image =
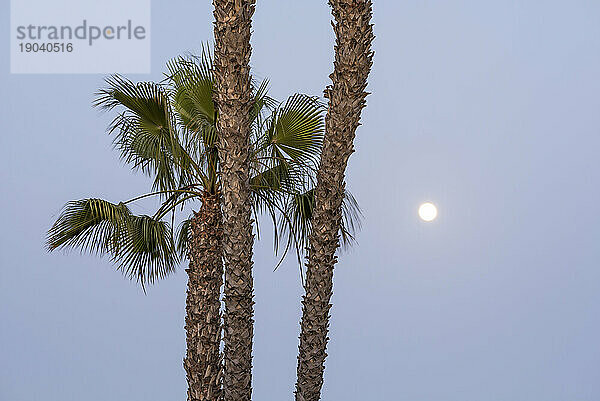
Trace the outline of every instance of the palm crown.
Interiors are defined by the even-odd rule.
[[[68,202],[47,235],[48,250],[77,248],[94,253],[107,254],[124,274],[144,286],[170,274],[187,250],[189,239],[189,220],[184,220],[174,233],[174,216],[187,202],[202,200],[203,196],[219,194],[220,187],[216,124],[218,117],[213,99],[212,59],[209,53],[204,50],[200,56],[179,57],[169,62],[164,80],[160,83],[148,82],[135,83],[116,74],[106,80],[107,86],[99,92],[94,104],[105,110],[122,109],[110,124],[108,132],[115,136],[114,143],[124,161],[153,178],[152,192],[116,204],[102,199],[85,199]],[[323,117],[324,107],[316,98],[297,93],[281,104],[267,95],[268,81],[255,85],[251,117],[250,161],[251,171],[250,184],[254,215],[267,212],[274,224],[276,249],[283,245],[285,252],[293,246],[300,258],[307,241],[313,206],[313,181],[323,138],[324,124]],[[353,197],[348,193],[344,203],[343,239],[348,242],[358,220],[358,207]],[[150,196],[160,197],[161,204],[153,216],[132,214],[128,204]]]

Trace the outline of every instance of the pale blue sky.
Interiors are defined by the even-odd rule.
[[[600,399],[600,318],[600,188],[600,23],[600,3],[592,1],[374,1],[375,57],[368,101],[348,171],[349,186],[360,202],[366,216],[358,247],[342,256],[336,269],[334,303],[323,400],[498,401],[594,401]],[[186,387],[183,368],[185,276],[184,269],[148,290],[148,295],[116,273],[108,261],[76,254],[47,254],[43,247],[44,234],[66,200],[95,196],[117,201],[146,190],[147,180],[120,163],[105,129],[110,117],[91,108],[92,95],[102,83],[101,75],[9,75],[8,0],[1,4],[0,96],[1,220],[5,228],[0,233],[0,399],[10,401],[184,400]],[[258,0],[254,23],[252,66],[256,77],[270,77],[274,96],[281,99],[295,91],[320,95],[332,70],[333,44],[329,10],[325,1]],[[254,400],[264,401],[293,399],[301,289],[297,269],[291,260],[275,272],[269,236],[255,247],[256,320],[254,356]],[[152,1],[152,74],[131,76],[135,79],[158,79],[166,60],[212,39],[212,9],[209,1]],[[439,219],[427,225],[415,215],[420,202],[430,200],[439,205]]]

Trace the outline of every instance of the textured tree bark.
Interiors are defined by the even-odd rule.
[[[253,242],[249,174],[249,139],[250,125],[249,116],[252,98],[249,62],[251,53],[250,39],[251,33],[251,20],[254,10],[255,0],[214,0],[214,25],[215,47],[214,55],[215,97],[218,115],[217,122],[222,188],[224,199],[223,210],[224,220],[225,300],[224,329],[224,377],[223,381],[224,397],[226,401],[247,401],[251,399],[253,317],[253,303],[252,252]]]
[[[374,37],[371,23],[372,7],[370,0],[329,0],[335,22],[333,26],[336,37],[334,71],[330,76],[332,83],[325,91],[325,95],[329,100],[324,141],[315,190],[315,208],[312,219],[312,231],[309,237],[309,245],[306,277],[297,371],[296,401],[318,401],[321,393],[329,325],[334,266],[337,260],[335,253],[339,245],[339,233],[341,221],[341,207],[345,189],[344,176],[349,156],[353,151],[353,142],[360,119],[361,111],[365,104],[367,79],[372,63],[371,43]]]
[[[223,283],[222,246],[223,225],[221,209],[221,199],[219,195],[204,194],[200,211],[196,213],[191,222],[191,233],[189,251],[188,283],[185,324],[187,345],[187,352],[184,361],[188,385],[188,401],[222,401],[222,363],[220,351],[221,333],[221,287]]]

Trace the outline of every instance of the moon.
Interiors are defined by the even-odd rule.
[[[418,210],[419,217],[424,221],[428,222],[432,221],[437,217],[438,213],[437,208],[434,204],[430,202],[426,202],[426,203],[421,204]]]

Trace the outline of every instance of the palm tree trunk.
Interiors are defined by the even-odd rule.
[[[332,294],[334,266],[337,260],[335,253],[339,245],[339,235],[341,220],[341,207],[345,189],[344,176],[348,159],[353,151],[353,142],[356,130],[359,125],[361,111],[365,104],[367,79],[372,63],[371,43],[374,38],[370,21],[372,13],[371,0],[329,0],[335,21],[334,30],[336,37],[334,71],[330,76],[333,84],[325,90],[325,95],[329,100],[324,141],[315,190],[315,207],[312,219],[312,231],[310,235],[302,319],[297,371],[296,401],[319,401],[323,381],[324,364],[328,339],[330,300]]]
[[[223,243],[225,268],[224,360],[224,400],[229,401],[249,401],[251,397],[253,318],[253,303],[252,252],[253,242],[249,174],[249,144],[250,122],[249,117],[252,96],[249,64],[251,51],[250,43],[251,29],[251,20],[254,10],[254,0],[214,0],[215,70],[215,99],[218,114],[217,127],[219,138],[219,154],[221,170],[222,191],[224,196],[224,239]]]
[[[188,385],[188,401],[222,401],[222,364],[220,351],[221,333],[221,287],[223,283],[222,248],[223,223],[220,194],[204,194],[200,211],[196,213],[191,222],[191,233],[189,251],[188,286],[186,304],[186,316],[185,323],[187,346],[187,352],[184,361]]]

